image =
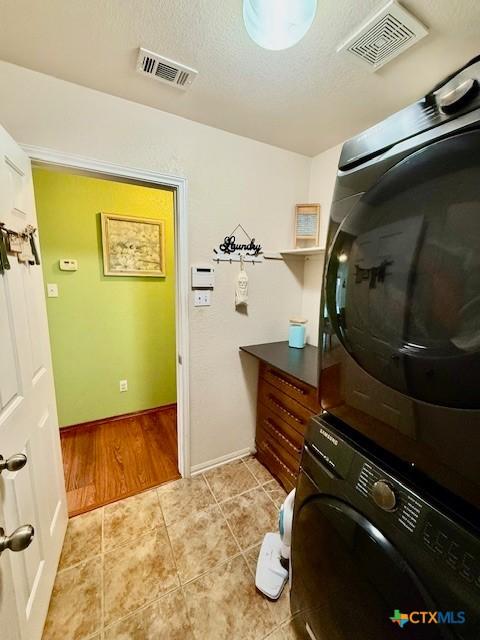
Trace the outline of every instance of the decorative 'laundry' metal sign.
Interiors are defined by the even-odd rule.
[[[223,241],[212,251],[214,252],[213,261],[218,263],[222,261],[225,262],[250,262],[253,264],[263,262],[263,253],[261,244],[256,242],[255,238],[251,238],[240,223],[231,233],[224,237]]]

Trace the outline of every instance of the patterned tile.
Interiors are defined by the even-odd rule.
[[[165,528],[159,528],[115,550],[105,554],[104,561],[104,592],[105,624],[107,625],[174,589],[179,583],[167,534]]]
[[[258,486],[258,482],[241,459],[215,468],[209,471],[204,474],[218,502],[231,498],[252,488]]]
[[[101,558],[94,558],[83,563],[60,572],[56,578],[42,640],[79,640],[93,634],[100,629],[101,623]]]
[[[164,596],[153,604],[140,610],[129,617],[108,628],[105,633],[105,640],[194,640],[188,617],[184,597],[181,590],[177,590]]]
[[[244,556],[247,563],[253,576],[255,576],[256,572],[257,563],[259,552],[262,544],[259,544],[244,552]]]
[[[278,628],[272,633],[268,635],[265,639],[266,640],[285,640],[285,637],[281,628]]]
[[[284,588],[280,597],[276,600],[267,600],[267,603],[277,623],[282,622],[289,620],[291,616],[290,603],[290,592],[288,582]]]
[[[44,640],[194,640],[260,640],[277,629],[278,637],[271,640],[293,640],[288,625],[277,626],[289,615],[287,592],[276,602],[269,601],[255,589],[256,561],[261,540],[266,531],[277,531],[277,505],[283,501],[285,492],[254,457],[225,465],[189,480],[180,480],[79,516],[69,522],[44,634]],[[102,582],[105,630],[102,629]],[[240,555],[239,546],[245,550],[245,559]]]
[[[276,623],[264,599],[256,590],[249,570],[243,558],[239,556],[220,566],[186,585],[184,589],[190,621],[196,638],[208,640],[260,640],[272,630]]]
[[[264,489],[273,501],[279,510],[282,505],[287,495],[287,493],[281,485],[274,479],[267,483],[263,485]]]
[[[278,517],[277,510],[265,492],[260,486],[222,504],[222,509],[231,527],[234,534],[242,549],[246,549],[262,541],[264,534],[270,531],[277,531],[278,527]]]
[[[263,464],[260,463],[254,456],[247,458],[244,462],[260,484],[264,484],[268,482],[273,480],[273,477]]]
[[[198,476],[190,479],[181,479],[164,485],[158,489],[158,494],[164,518],[167,526],[184,518],[194,512],[202,511],[209,506],[216,503],[203,477]]]
[[[154,528],[164,526],[163,519],[157,493],[154,489],[117,502],[104,507],[104,549],[108,551],[150,531]]]
[[[102,550],[101,546],[102,526],[102,509],[97,509],[70,519],[68,525],[63,546],[59,567],[60,570],[70,567],[91,557],[100,554]]]
[[[303,640],[305,636],[300,634],[295,627],[293,620],[289,620],[289,621],[285,623],[276,631],[277,635],[268,636],[268,640]]]
[[[180,578],[183,583],[201,574],[238,553],[239,549],[218,506],[213,506],[204,511],[193,514],[169,526],[168,531],[173,550],[175,561]]]

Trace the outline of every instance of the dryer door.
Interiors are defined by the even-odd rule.
[[[300,627],[307,628],[311,637],[320,640],[400,640],[421,639],[430,640],[450,637],[445,625],[414,623],[404,620],[401,615],[414,611],[435,611],[436,607],[412,570],[382,533],[358,512],[340,500],[325,496],[316,496],[303,504],[295,515],[292,554],[292,614],[298,614],[297,622]]]
[[[326,271],[324,300],[327,306],[322,320],[323,348],[319,389],[322,408],[392,453],[406,461],[447,489],[480,509],[480,467],[478,463],[480,444],[480,283],[480,130],[475,129],[440,140],[408,156],[384,174],[362,197],[343,220],[333,241]]]
[[[475,381],[480,372],[480,219],[479,213],[480,129],[439,141],[410,155],[390,170],[365,194],[342,223],[332,246],[326,278],[326,303],[328,315],[334,335],[361,369],[379,382],[412,398],[437,405],[461,409],[480,409],[480,398]]]

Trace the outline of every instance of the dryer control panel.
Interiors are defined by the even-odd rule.
[[[480,107],[480,63],[478,57],[473,63],[460,70],[457,74],[449,78],[420,100],[396,113],[350,140],[346,141],[342,149],[339,165],[340,170],[345,171],[364,163],[395,145],[401,142],[442,124]]]

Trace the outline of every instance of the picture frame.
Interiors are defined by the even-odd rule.
[[[320,204],[316,203],[308,204],[298,204],[295,208],[295,236],[294,240],[296,249],[297,248],[304,246],[305,242],[317,245],[319,240],[320,212]]]
[[[102,241],[104,276],[116,276],[153,277],[162,278],[166,277],[165,264],[165,220],[155,219],[101,212]]]

